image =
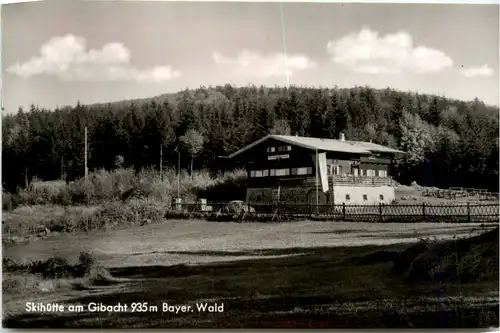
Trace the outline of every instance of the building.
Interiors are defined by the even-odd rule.
[[[391,165],[396,155],[405,152],[370,142],[348,141],[342,133],[338,140],[306,137],[278,135],[269,135],[247,146],[228,156],[228,158],[237,161],[245,166],[248,172],[247,201],[251,203],[279,201],[316,204],[334,204],[345,203],[357,204],[390,203],[395,197],[393,182],[391,176]]]

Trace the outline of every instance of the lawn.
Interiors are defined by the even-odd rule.
[[[222,223],[198,221],[171,221],[167,223],[92,234],[60,235],[33,243],[4,246],[4,256],[20,261],[43,260],[57,254],[74,261],[79,251],[92,249],[100,264],[105,267],[117,281],[80,290],[66,286],[53,287],[50,292],[4,293],[4,327],[152,328],[157,327],[319,327],[342,328],[481,327],[498,326],[498,232],[495,240],[478,238],[457,240],[454,236],[465,237],[490,229],[476,225],[418,224],[332,223],[306,221],[293,223],[261,224]],[[90,302],[109,304],[143,302],[158,306],[158,311],[118,313],[94,313],[87,311],[81,313],[43,314],[26,313],[23,308],[26,301],[51,302],[86,305]],[[222,304],[225,312],[211,313],[197,311],[177,314],[161,311],[162,303],[194,306],[204,302]],[[413,252],[419,246],[410,244],[421,237],[435,237],[452,239],[438,246],[430,239],[421,255]],[[496,256],[496,274],[480,275],[490,263],[482,259]],[[436,266],[436,251],[443,270],[441,278],[427,273]],[[449,273],[452,266],[457,268],[458,275]]]

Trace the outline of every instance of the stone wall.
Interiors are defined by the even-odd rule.
[[[334,204],[340,204],[345,202],[347,204],[371,204],[384,203],[388,204],[392,202],[395,198],[395,192],[394,187],[386,186],[337,186],[333,188]],[[348,202],[346,199],[346,195],[350,195],[350,199]],[[366,195],[367,201],[362,197]]]
[[[330,188],[327,194],[329,198],[327,203],[343,204],[341,203],[352,204],[372,204],[383,203],[390,204],[395,198],[395,194],[394,187],[386,186],[335,186],[334,188]],[[306,204],[310,201],[314,202],[315,200],[308,200],[308,197],[315,193],[316,187],[280,187],[280,201],[285,202],[302,203]],[[262,202],[267,203],[272,202],[272,188],[247,188],[246,201],[254,203]],[[350,200],[346,200],[346,195],[349,195]],[[366,195],[366,200],[364,200],[364,195]]]

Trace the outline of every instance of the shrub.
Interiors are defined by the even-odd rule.
[[[95,266],[96,262],[95,258],[89,253],[87,252],[81,252],[79,256],[78,264],[77,266],[82,270],[84,274],[86,274],[90,272],[91,268]]]
[[[77,180],[69,184],[62,182],[43,182],[32,184],[29,188],[21,190],[12,198],[13,206],[22,205],[44,205],[51,204],[62,205],[97,204],[104,201],[127,200],[133,198],[154,198],[158,200],[170,201],[172,197],[178,197],[178,176],[174,169],[165,170],[161,178],[158,171],[150,169],[145,169],[136,174],[133,169],[118,169],[111,172],[103,170],[97,170],[89,174],[87,184],[83,178]],[[211,177],[207,171],[201,170],[189,175],[185,172],[181,172],[179,193],[185,202],[194,201],[198,195],[211,198],[210,200],[233,200],[245,197],[246,172],[242,170],[228,172]],[[4,202],[10,202],[6,198],[4,195]]]
[[[308,188],[302,188],[298,187],[300,188],[281,188],[280,191],[280,201],[289,202],[302,203],[307,203],[307,196],[308,192],[312,189]]]
[[[246,198],[247,202],[254,203],[259,203],[266,202],[264,203],[272,202],[272,190],[268,188],[250,188],[247,190],[247,194]]]
[[[45,278],[55,278],[72,277],[73,275],[74,268],[70,265],[66,259],[59,257],[53,257],[44,262],[40,261],[34,262],[29,265],[29,269],[30,273],[34,274],[38,274]]]

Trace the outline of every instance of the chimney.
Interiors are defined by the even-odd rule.
[[[341,141],[345,141],[345,134],[344,133],[340,133],[339,141],[340,140]]]

